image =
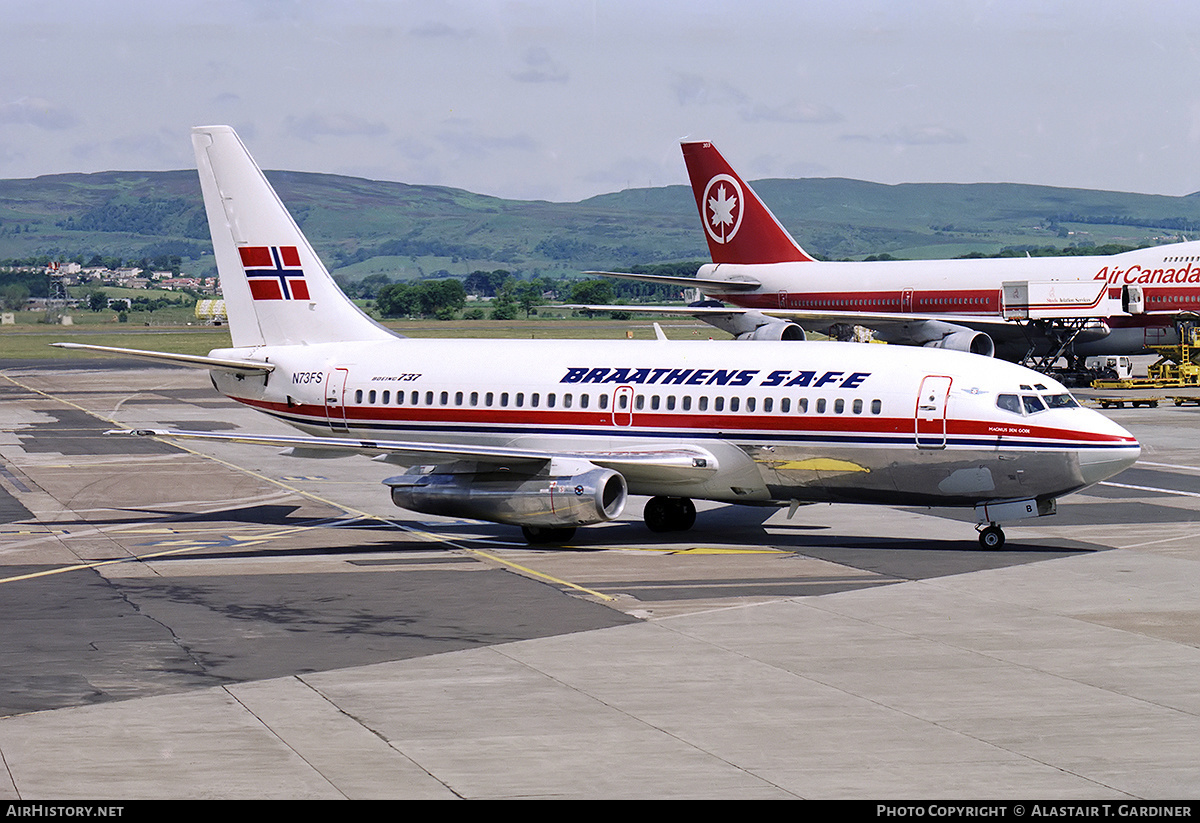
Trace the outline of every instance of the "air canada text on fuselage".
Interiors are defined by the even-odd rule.
[[[1119,284],[1181,284],[1185,283],[1200,284],[1200,265],[1188,264],[1179,268],[1168,267],[1160,268],[1150,268],[1135,264],[1123,269],[1118,266],[1103,266],[1092,279],[1104,281],[1112,285]]]

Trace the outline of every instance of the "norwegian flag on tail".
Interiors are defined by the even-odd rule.
[[[253,300],[309,300],[309,294],[297,248],[293,246],[247,246],[238,248]]]

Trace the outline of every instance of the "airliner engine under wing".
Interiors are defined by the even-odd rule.
[[[951,352],[825,343],[797,347],[760,343],[642,341],[424,340],[400,338],[362,314],[339,290],[232,128],[215,126],[193,129],[193,141],[234,346],[197,359],[140,350],[132,354],[209,369],[217,391],[301,430],[292,437],[149,429],[121,433],[290,447],[298,456],[336,451],[366,454],[408,469],[385,481],[396,504],[406,509],[522,526],[529,541],[563,542],[580,526],[618,518],[629,494],[650,496],[643,518],[653,531],[687,530],[696,518],[692,499],[786,507],[816,501],[974,507],[985,546],[1003,543],[999,522],[1051,513],[1057,497],[1105,479],[1135,462],[1140,447],[1128,432],[1094,411],[1081,408],[1060,384],[1017,365]]]
[[[857,325],[871,328],[885,342],[962,350],[1020,362],[1029,356],[1052,362],[1059,355],[1137,354],[1148,345],[1173,345],[1179,341],[1175,321],[1180,312],[1200,312],[1200,242],[1185,242],[1103,256],[850,262],[820,262],[804,251],[710,142],[686,142],[681,145],[713,262],[700,267],[695,278],[596,272],[610,276],[696,288],[715,300],[675,312],[691,313],[743,339],[804,339],[804,330],[830,333],[831,327]],[[719,300],[740,308],[724,309]],[[621,307],[637,311],[647,307]]]

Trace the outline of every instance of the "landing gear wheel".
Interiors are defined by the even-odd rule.
[[[522,526],[522,532],[527,542],[532,545],[562,544],[571,540],[577,530],[573,527],[554,528],[533,526]]]
[[[695,524],[696,512],[694,504],[690,499],[660,496],[649,499],[644,509],[644,521],[651,531],[659,533],[689,530]]]
[[[1005,540],[1005,536],[1000,526],[996,524],[992,524],[979,532],[979,542],[983,548],[991,550],[996,550],[1001,548],[1004,544]]]

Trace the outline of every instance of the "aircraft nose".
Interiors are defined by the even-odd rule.
[[[1097,418],[1103,422],[1096,426],[1096,433],[1105,437],[1105,445],[1099,448],[1081,450],[1079,459],[1082,478],[1087,485],[1098,483],[1118,474],[1133,465],[1140,456],[1141,446],[1132,434],[1114,422],[1094,412]]]

